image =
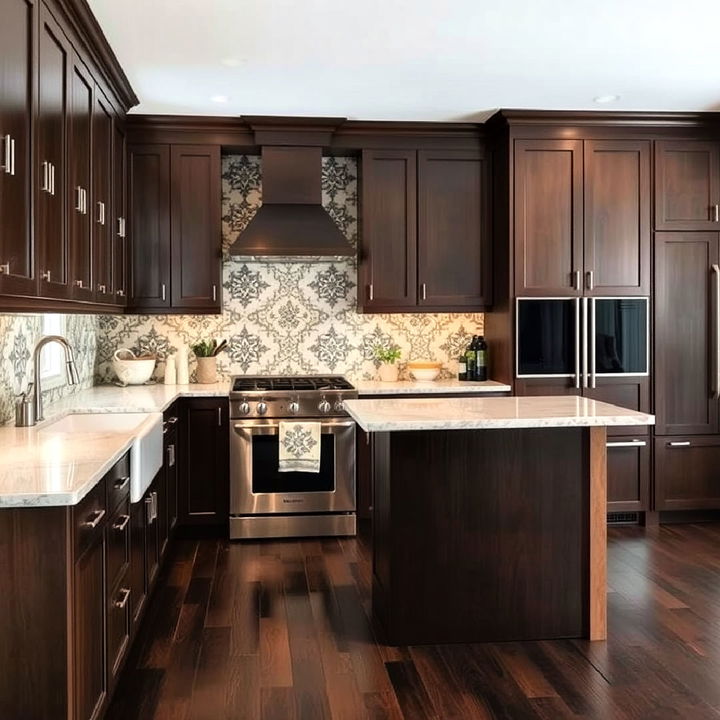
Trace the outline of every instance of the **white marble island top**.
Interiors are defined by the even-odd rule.
[[[45,421],[31,428],[0,427],[0,507],[68,506],[79,503],[105,474],[128,450],[135,439],[133,434],[125,432],[83,432],[63,433],[51,431],[51,423],[69,414],[102,413],[152,413],[163,412],[179,397],[228,396],[229,383],[219,383],[214,385],[157,385],[132,387],[98,386],[76,393],[45,408]]]
[[[456,379],[439,379],[432,381],[425,381],[403,380],[395,382],[387,382],[376,380],[358,380],[353,383],[357,389],[360,396],[367,395],[392,395],[411,394],[415,395],[450,394],[489,393],[510,392],[512,388],[506,384],[491,380],[483,381],[460,381]]]
[[[508,397],[474,398],[359,399],[345,401],[348,412],[365,432],[383,432],[417,430],[445,430],[600,426],[653,425],[656,419],[652,415],[577,396],[553,396],[549,397]]]

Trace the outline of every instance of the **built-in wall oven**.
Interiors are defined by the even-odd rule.
[[[516,298],[516,378],[545,378],[564,377],[571,378],[576,388],[595,388],[599,377],[645,376],[649,374],[650,357],[649,322],[649,299],[645,297],[554,298]]]
[[[284,537],[351,535],[356,533],[356,479],[355,460],[356,426],[344,409],[343,400],[358,396],[353,387],[342,378],[272,378],[269,383],[257,381],[258,389],[247,386],[247,378],[237,381],[231,394],[230,433],[230,537],[234,539]],[[279,471],[280,425],[282,421],[316,422],[320,424],[320,466],[318,472]]]

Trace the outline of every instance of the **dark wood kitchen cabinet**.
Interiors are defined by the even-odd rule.
[[[117,119],[113,126],[113,180],[112,249],[112,286],[115,294],[114,303],[124,307],[127,303],[128,289],[127,224],[127,192],[126,133],[121,123]]]
[[[359,307],[363,312],[430,312],[480,310],[491,303],[491,268],[490,257],[487,164],[483,150],[416,151],[412,150],[365,150],[362,156],[361,179],[361,224],[362,232]]]
[[[655,437],[655,509],[660,511],[683,510],[720,509],[720,436],[679,435],[671,437]]]
[[[182,145],[171,147],[171,298],[172,306],[190,309],[196,308],[219,313],[221,308],[221,167],[219,146],[201,146]]]
[[[489,214],[487,206],[489,173],[483,152],[454,151],[419,151],[418,156],[418,303],[420,307],[480,308],[490,304],[492,283],[490,250]]]
[[[649,295],[651,267],[650,203],[651,199],[651,155],[650,140],[585,140],[584,145],[584,217],[583,256],[585,295],[600,296]]]
[[[228,402],[227,398],[194,398],[186,401],[180,437],[181,441],[182,464],[179,493],[179,524],[214,525],[227,524],[229,515],[229,449]]]
[[[221,264],[220,205],[220,150],[218,146],[175,146],[160,145],[134,145],[129,148],[130,200],[129,215],[131,219],[130,245],[132,292],[129,302],[132,311],[188,311],[206,313],[220,313]]]
[[[3,0],[0,27],[0,293],[34,295],[36,291],[35,271],[33,265],[34,250],[31,217],[33,176],[32,161],[33,115],[34,111],[33,74],[36,39],[35,29],[37,20],[38,4],[35,0]]]
[[[607,446],[607,512],[643,512],[650,509],[650,441],[646,434],[608,437]]]
[[[93,279],[96,302],[110,304],[114,302],[114,295],[112,271],[113,255],[113,208],[112,204],[113,116],[111,108],[101,89],[96,85],[94,91],[92,130],[92,191],[91,195],[92,219],[92,235]]]
[[[66,120],[68,112],[68,77],[71,49],[62,30],[44,3],[40,3],[40,22],[38,42],[37,160],[36,213],[35,234],[37,241],[38,294],[44,297],[67,299],[71,294],[69,275],[69,260],[67,226],[67,133]]]
[[[655,229],[664,231],[705,230],[720,230],[720,143],[697,140],[658,140],[655,144]]]
[[[73,54],[70,77],[69,152],[69,185],[72,191],[68,194],[70,264],[70,271],[73,300],[92,302],[95,297],[93,285],[93,241],[91,183],[91,138],[94,107],[93,98],[93,82],[88,70],[77,56]]]
[[[514,221],[515,291],[518,296],[571,296],[582,295],[583,251],[583,144],[581,140],[539,139],[519,139],[514,142]]]
[[[361,195],[362,239],[359,298],[362,309],[369,311],[403,309],[416,306],[417,296],[417,156],[415,151],[363,151],[361,170]]]
[[[720,260],[720,235],[716,233],[687,232],[683,233],[656,233],[655,240],[655,390],[656,435],[691,435],[719,433],[716,340],[713,319],[717,306],[718,264]]]
[[[600,296],[648,295],[650,291],[650,199],[650,142],[646,140],[566,140],[550,139],[515,140],[514,151],[515,194],[514,207],[515,291],[518,296]]]

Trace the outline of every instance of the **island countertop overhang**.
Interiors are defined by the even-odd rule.
[[[427,398],[405,399],[400,398],[347,400],[345,405],[349,414],[365,432],[388,432],[422,430],[458,430],[481,429],[621,426],[646,426],[655,424],[655,416],[580,396],[554,396],[514,397],[483,398]]]

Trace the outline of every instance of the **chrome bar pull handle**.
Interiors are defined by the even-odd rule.
[[[123,532],[127,527],[130,520],[130,516],[126,514],[120,515],[117,522],[113,524],[112,529],[118,532]]]
[[[596,388],[596,300],[593,298],[588,301],[590,305],[590,380],[591,378],[590,386],[592,389]]]
[[[15,151],[15,139],[11,137],[11,146],[10,159],[11,163],[10,168],[10,175],[14,176],[16,168],[15,167],[15,162],[16,158]]]
[[[85,526],[92,529],[96,528],[100,523],[107,511],[103,510],[97,510],[82,524]]]
[[[131,592],[130,588],[122,588],[119,593],[118,598],[114,603],[116,608],[121,609],[125,608],[129,599]]]
[[[372,283],[370,283],[368,287],[368,296],[370,301],[374,301],[374,288]]]
[[[427,299],[427,288],[426,283],[422,282],[421,287],[422,299],[425,300]]]
[[[51,192],[49,174],[50,176],[50,165],[47,161],[43,161],[42,166],[42,180],[41,191],[49,193]]]
[[[12,174],[12,159],[11,155],[12,137],[8,134],[2,137],[3,145],[3,159],[1,169],[7,174]]]
[[[591,291],[594,289],[594,273],[592,270],[588,270],[586,274],[587,282],[587,289]]]
[[[712,216],[713,222],[720,222],[720,205],[716,204],[712,206]]]
[[[582,302],[582,364],[583,384],[583,388],[588,388],[588,316],[587,307],[588,299],[583,297]]]
[[[668,442],[667,445],[669,447],[687,447],[691,446],[691,442],[689,441],[677,441],[673,442]]]
[[[573,273],[574,279],[573,284],[574,282],[574,289],[579,291],[580,289],[581,291],[581,271],[576,269]]]
[[[166,284],[162,282],[161,287],[161,298],[164,303],[166,300]]]
[[[50,165],[50,191],[51,195],[55,196],[55,167],[52,162]]]
[[[212,287],[212,298],[213,302],[216,302],[217,300],[217,286],[214,284]]]
[[[76,186],[76,200],[75,209],[77,212],[82,213],[82,189],[80,186]]]
[[[582,373],[581,368],[581,321],[580,317],[581,313],[581,302],[580,298],[576,298],[574,302],[575,306],[575,388],[580,390],[581,384],[581,377]]]
[[[714,263],[711,267],[713,275],[713,305],[712,309],[713,317],[713,351],[712,381],[711,393],[713,398],[716,399],[720,396],[720,266]]]
[[[647,445],[647,441],[637,440],[634,439],[630,441],[615,441],[607,442],[606,445],[607,448],[617,448],[644,447]]]
[[[45,281],[50,282],[51,280],[51,272],[52,271],[48,270],[41,273],[41,279]]]
[[[217,411],[217,415],[218,427],[222,427],[222,407],[218,407]]]
[[[5,264],[0,264],[0,274],[9,275],[10,273],[10,264],[8,263],[3,263]]]

